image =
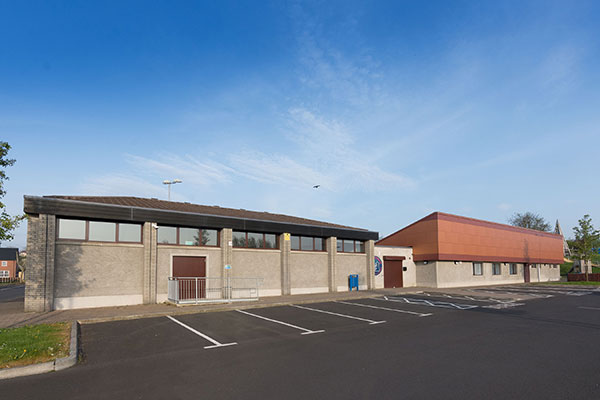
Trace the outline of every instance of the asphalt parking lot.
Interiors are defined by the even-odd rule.
[[[437,399],[525,398],[532,399],[600,399],[600,290],[516,285],[472,290],[472,295],[429,292],[346,301],[259,308],[83,325],[82,336],[84,359],[78,366],[64,371],[0,382],[2,397],[14,399],[28,398],[203,399],[277,398],[296,399],[432,398]]]

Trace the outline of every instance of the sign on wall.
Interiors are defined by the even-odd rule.
[[[383,265],[382,260],[377,256],[376,255],[374,259],[375,271],[375,275],[377,276],[381,273]]]
[[[290,233],[284,233],[284,240],[286,241],[290,241]]]

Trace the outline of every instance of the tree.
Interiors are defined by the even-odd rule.
[[[586,264],[591,261],[593,256],[598,247],[600,247],[600,232],[593,227],[591,218],[587,213],[583,218],[578,221],[579,225],[573,228],[575,238],[572,242],[573,247],[572,250],[573,256],[577,259],[581,260],[582,266],[585,261]],[[588,268],[585,269],[586,277],[586,281],[588,278]]]
[[[5,168],[13,165],[17,161],[14,159],[8,159],[7,157],[8,153],[11,148],[7,142],[0,141],[0,217],[0,242],[12,240],[14,237],[13,231],[17,228],[20,222],[24,219],[24,215],[11,216],[6,212],[6,208],[2,200],[2,199],[6,193],[4,189],[4,181],[9,179],[6,173]]]
[[[546,232],[550,231],[551,227],[549,223],[545,219],[539,215],[532,212],[527,212],[523,213],[516,213],[507,220],[511,225],[520,227],[542,231]]]

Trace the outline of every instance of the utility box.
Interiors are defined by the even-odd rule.
[[[359,290],[359,286],[358,279],[359,275],[357,274],[350,274],[348,277],[349,292],[350,290],[351,292],[354,288],[358,291]]]

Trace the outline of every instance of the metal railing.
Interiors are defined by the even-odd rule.
[[[10,277],[0,277],[0,283],[21,283],[25,282],[20,278]]]
[[[231,277],[215,278],[175,277],[168,277],[168,300],[178,304],[197,304],[205,302],[223,302],[253,300],[258,300],[259,294],[260,278],[235,278]]]

